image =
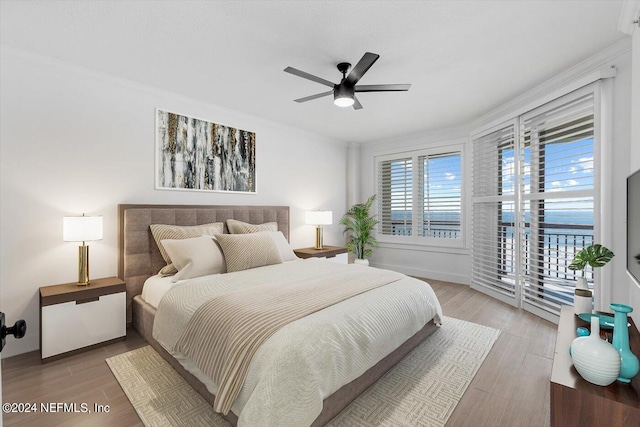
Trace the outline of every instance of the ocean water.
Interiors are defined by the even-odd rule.
[[[551,246],[562,246],[569,245],[582,247],[585,242],[587,246],[593,242],[593,228],[594,220],[592,211],[584,210],[556,210],[545,212],[543,225],[545,240]],[[433,230],[446,230],[460,234],[461,212],[449,211],[431,211],[423,216],[426,221],[430,221]],[[395,229],[399,235],[410,235],[411,229],[412,211],[396,210],[391,213],[392,222],[397,223]],[[502,220],[505,234],[512,237],[515,230],[514,223],[515,214],[511,211],[503,211]],[[530,223],[530,213],[526,211],[524,219],[525,223]],[[402,225],[404,221],[408,225]]]

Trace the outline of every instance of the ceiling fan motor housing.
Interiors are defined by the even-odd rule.
[[[334,101],[338,99],[345,98],[353,99],[355,92],[355,86],[349,84],[345,82],[334,86]],[[353,105],[352,101],[349,105]]]

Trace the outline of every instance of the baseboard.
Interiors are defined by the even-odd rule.
[[[371,263],[373,267],[396,271],[410,276],[445,281],[459,284],[470,285],[470,279],[467,275],[444,272],[403,266],[379,263]]]

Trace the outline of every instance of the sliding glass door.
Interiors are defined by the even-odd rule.
[[[594,158],[597,134],[597,120],[595,112],[597,86],[582,89],[529,112],[509,122],[481,134],[473,140],[473,226],[472,249],[473,256],[472,287],[491,294],[518,307],[523,307],[550,319],[559,314],[561,305],[572,305],[576,273],[567,269],[577,251],[593,243],[596,223],[596,198]],[[588,281],[593,287],[593,277],[589,274]]]

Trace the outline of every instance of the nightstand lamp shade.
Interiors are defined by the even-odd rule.
[[[63,241],[82,242],[79,250],[78,285],[89,285],[89,246],[84,242],[99,240],[103,239],[103,220],[102,216],[83,216],[76,217],[63,217]]]
[[[332,211],[306,211],[306,224],[312,225],[316,225],[316,240],[315,249],[323,249],[323,234],[322,225],[332,225]]]

